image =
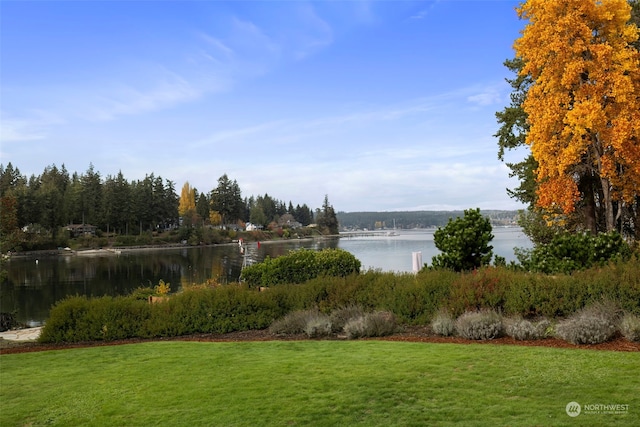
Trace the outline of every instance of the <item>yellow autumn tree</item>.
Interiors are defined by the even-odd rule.
[[[184,217],[192,215],[195,212],[196,208],[195,200],[196,196],[196,190],[191,187],[188,181],[182,187],[178,210],[180,216]]]
[[[528,22],[515,44],[516,56],[523,61],[521,76],[530,76],[533,82],[522,105],[530,125],[526,140],[538,165],[536,172],[538,205],[549,213],[570,214],[579,206],[585,215],[585,227],[595,232],[601,222],[607,231],[616,230],[616,219],[625,205],[636,203],[640,191],[640,54],[631,44],[638,39],[638,28],[630,22],[630,7],[626,0],[527,0],[518,10],[519,16]]]
[[[209,220],[212,226],[218,226],[222,224],[222,216],[219,211],[211,210],[210,213]]]

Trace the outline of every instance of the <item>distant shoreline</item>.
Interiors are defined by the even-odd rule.
[[[124,252],[137,252],[161,250],[176,249],[183,249],[239,245],[238,240],[230,242],[201,245],[193,245],[177,243],[170,243],[159,245],[121,246],[93,249],[92,248],[75,250],[67,249],[56,249],[35,251],[15,252],[3,255],[5,259],[9,260],[13,258],[39,258],[69,256],[81,256],[85,257],[98,256],[117,256]],[[271,244],[295,241],[318,240],[339,238],[339,235],[327,235],[325,236],[313,236],[297,238],[281,239],[272,239],[256,241],[248,241],[243,243],[243,247],[252,244]]]

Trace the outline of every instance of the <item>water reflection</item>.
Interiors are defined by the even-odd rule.
[[[14,258],[7,263],[8,281],[0,286],[0,312],[16,312],[17,320],[35,325],[40,324],[47,318],[51,305],[69,295],[110,296],[127,294],[140,286],[155,286],[161,279],[171,284],[171,288],[174,292],[188,285],[201,283],[211,280],[223,283],[230,283],[238,280],[244,263],[248,265],[261,261],[267,256],[274,258],[286,254],[292,250],[303,248],[318,250],[339,247],[350,252],[361,261],[364,269],[372,268],[387,271],[412,271],[411,252],[422,251],[424,263],[429,263],[432,256],[438,253],[433,242],[433,231],[402,231],[399,236],[389,237],[382,235],[336,239],[294,240],[278,242],[247,243],[242,250],[237,244],[206,247],[122,251],[119,255],[67,256],[38,259]],[[513,247],[531,247],[531,243],[519,230],[507,229],[494,229],[494,252],[510,260],[514,259]]]
[[[237,282],[244,264],[248,265],[261,261],[267,256],[274,258],[299,248],[320,249],[337,246],[337,238],[316,240],[301,240],[282,242],[249,243],[243,246],[244,251],[237,245],[223,245],[208,247],[122,251],[119,255],[105,254],[52,257],[35,260],[31,258],[14,258],[7,263],[8,281],[0,286],[0,312],[16,312],[17,321],[38,325],[45,320],[52,305],[68,295],[105,296],[126,295],[138,287],[155,286],[161,279],[170,284],[173,292],[191,284],[198,284],[211,280],[221,283]]]

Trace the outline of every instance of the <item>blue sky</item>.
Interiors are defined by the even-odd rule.
[[[273,198],[319,208],[326,193],[337,211],[431,210],[477,208],[488,209],[521,209],[504,191],[517,183],[508,178],[508,170],[497,158],[495,113],[508,104],[510,89],[504,79],[511,76],[502,61],[513,56],[512,46],[524,24],[516,18],[516,1],[439,1],[64,1],[1,1],[0,6],[0,157],[0,164],[11,162],[25,175],[40,174],[48,164],[65,165],[69,171],[85,172],[91,163],[104,177],[122,172],[127,179],[141,179],[150,172],[175,182],[178,192],[186,180],[201,192],[210,192],[224,172],[239,184],[244,196],[270,194]]]

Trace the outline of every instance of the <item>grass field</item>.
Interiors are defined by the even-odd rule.
[[[159,342],[0,356],[0,426],[75,425],[116,426],[160,425],[165,426],[228,426],[309,425],[332,426],[374,425],[389,426],[463,425],[510,426],[552,425],[556,426],[635,425],[640,419],[640,354],[536,347],[407,343],[376,341],[289,341],[227,343]],[[622,414],[585,413],[589,405],[628,405]],[[572,400],[582,404],[582,413],[574,418],[567,415],[565,407]]]

